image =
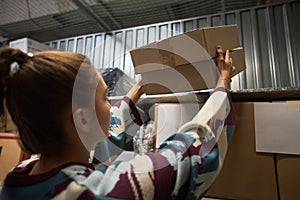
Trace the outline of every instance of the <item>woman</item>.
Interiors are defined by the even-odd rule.
[[[82,55],[66,52],[50,51],[36,53],[31,57],[17,49],[6,47],[0,50],[0,68],[2,99],[6,98],[7,106],[13,120],[18,128],[23,150],[31,154],[40,154],[39,158],[24,161],[13,169],[7,176],[1,194],[1,199],[104,199],[109,198],[132,199],[197,199],[201,198],[218,173],[222,163],[224,151],[219,150],[217,137],[206,137],[216,134],[207,128],[198,124],[198,114],[192,121],[181,127],[180,132],[174,134],[163,143],[157,152],[150,152],[145,155],[139,155],[128,161],[117,161],[95,170],[88,162],[90,150],[100,141],[107,137],[116,143],[120,148],[126,144],[126,137],[117,138],[121,135],[125,135],[126,128],[133,123],[141,125],[142,121],[134,105],[143,93],[143,88],[140,83],[134,86],[128,95],[111,107],[106,96],[107,87],[101,77],[87,59]],[[217,65],[220,72],[220,78],[215,91],[210,99],[217,102],[219,98],[223,98],[227,101],[223,105],[225,112],[222,116],[222,129],[229,137],[233,131],[233,112],[228,91],[232,73],[234,69],[228,50],[224,59],[220,45],[217,49],[218,58]],[[207,108],[206,103],[202,109]],[[109,124],[113,121],[118,123]]]

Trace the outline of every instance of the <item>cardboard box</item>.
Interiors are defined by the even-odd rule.
[[[7,173],[16,165],[23,159],[23,154],[20,147],[19,148],[18,140],[18,136],[17,134],[9,133],[0,133],[0,185],[2,185]]]
[[[254,103],[234,103],[234,107],[236,115],[236,125],[234,134],[222,168],[220,173],[209,190],[206,195],[208,197],[243,200],[263,200],[270,199],[274,200],[278,199],[277,192],[276,176],[274,162],[274,155],[265,153],[256,153],[255,140],[254,113]]]
[[[150,44],[133,50],[130,52],[136,74],[141,74],[145,88],[146,94],[155,94],[181,92],[188,91],[205,89],[210,88],[214,88],[217,82],[218,76],[218,70],[212,58],[216,55],[216,45],[222,45],[223,50],[235,50],[230,54],[236,67],[236,71],[235,74],[237,74],[245,69],[244,51],[240,46],[238,35],[237,26],[235,25],[231,25],[229,26],[223,26],[207,28],[202,28],[156,42]]]
[[[277,165],[278,183],[279,189],[280,199],[284,200],[295,199],[300,199],[299,187],[300,183],[300,173],[298,172],[300,168],[300,156],[290,155],[279,155],[281,154],[277,155]]]
[[[20,39],[12,41],[9,42],[9,46],[13,47],[18,48],[24,52],[25,53],[33,53],[41,51],[49,50],[50,48],[49,46],[31,39],[27,38],[24,38]]]

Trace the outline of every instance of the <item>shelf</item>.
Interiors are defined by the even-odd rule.
[[[270,88],[254,89],[234,90],[230,91],[231,96],[233,102],[264,102],[281,101],[285,101],[300,100],[300,88],[292,88]],[[205,90],[207,91],[186,92],[173,94],[153,95],[143,95],[138,103],[172,103],[183,102],[181,103],[196,102],[202,103],[207,100],[213,90]],[[108,98],[113,102],[123,98],[119,96],[110,97]]]

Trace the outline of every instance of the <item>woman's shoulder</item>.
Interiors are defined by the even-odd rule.
[[[3,189],[0,200],[2,196],[12,197],[10,196],[18,197],[15,199],[31,199],[34,192],[36,195],[36,199],[51,199],[56,197],[66,199],[66,194],[68,199],[73,199],[74,195],[85,197],[93,197],[94,195],[90,187],[95,181],[94,169],[88,165],[82,163],[72,162],[68,162],[53,169],[47,172],[39,174],[31,175],[30,176],[30,172],[38,159],[30,159],[24,161],[14,168],[7,176],[4,182]],[[90,180],[90,176],[94,176],[92,183]],[[96,181],[99,182],[102,180],[98,178]]]
[[[32,175],[30,175],[30,173],[33,168],[35,164],[39,159],[38,157],[31,157],[31,158],[23,161],[14,168],[13,168],[11,172],[8,173],[4,182],[5,186],[23,186],[42,183],[56,176],[57,177],[65,177],[68,179],[78,179],[75,177],[88,177],[94,170],[92,166],[81,163],[75,162],[67,162],[44,173]]]

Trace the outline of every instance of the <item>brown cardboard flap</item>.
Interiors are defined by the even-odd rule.
[[[211,57],[215,56],[216,52],[216,47],[217,45],[221,45],[223,50],[230,50],[241,46],[240,45],[238,34],[237,25],[229,25],[227,26],[221,26],[205,28],[203,30],[206,43],[206,49],[208,53]]]
[[[246,69],[245,59],[244,50],[245,49],[240,49],[235,51],[234,51],[230,53],[230,57],[232,57],[233,63],[233,64],[236,68],[233,74],[233,76],[234,76]]]

